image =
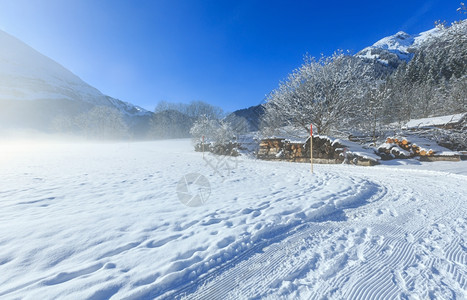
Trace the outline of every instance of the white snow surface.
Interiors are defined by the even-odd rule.
[[[149,114],[149,112],[140,107],[131,104],[105,95],[95,88],[86,83],[77,76],[53,60],[43,55],[19,40],[1,30],[0,31],[0,100],[16,100],[20,101],[29,100],[45,100],[43,99],[82,101],[94,104],[114,107],[128,115],[140,115]]]
[[[467,116],[467,113],[459,113],[461,114],[456,114],[443,116],[433,117],[418,119],[414,119],[409,121],[404,127],[404,128],[409,129],[413,129],[427,127],[437,126],[441,126],[460,122],[461,120]]]
[[[353,299],[412,298],[467,299],[467,162],[420,163],[414,160],[391,161],[389,165],[366,167],[343,165],[315,165],[313,175],[308,164],[258,161],[242,157],[217,164],[217,172],[206,163],[214,157],[193,152],[190,140],[103,144],[50,142],[0,142],[0,299],[178,299],[308,299],[312,298]],[[179,181],[188,173],[199,173],[209,180],[211,192],[207,202],[199,207],[187,207],[180,202],[176,192]],[[225,173],[226,162],[230,164],[231,173]]]

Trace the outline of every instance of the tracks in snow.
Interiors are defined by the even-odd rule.
[[[271,290],[271,286],[278,286],[284,278],[293,278],[303,276],[313,269],[318,257],[314,254],[303,266],[301,258],[291,262],[287,261],[291,257],[300,257],[310,247],[310,243],[316,243],[313,237],[318,237],[325,232],[336,230],[335,224],[326,221],[340,219],[345,209],[353,208],[380,200],[387,195],[387,189],[364,179],[354,190],[336,196],[330,202],[332,203],[317,210],[309,216],[304,224],[293,224],[281,230],[273,237],[259,241],[251,248],[204,276],[184,286],[177,291],[164,294],[161,298],[168,299],[174,298],[179,299],[183,298],[194,299],[215,299],[224,298],[227,294],[233,299],[241,299],[248,294],[248,298],[264,295]],[[253,295],[250,295],[251,291],[255,291]]]
[[[462,213],[456,212],[459,217],[445,218],[450,208],[442,205],[442,201],[426,202],[430,195],[424,192],[423,186],[384,187],[380,184],[368,182],[376,187],[371,195],[367,195],[368,205],[353,207],[349,205],[342,208],[357,208],[347,211],[348,220],[342,222],[328,221],[307,223],[284,232],[272,239],[262,241],[252,248],[204,276],[188,284],[175,292],[168,292],[160,298],[193,299],[244,299],[272,297],[318,299],[325,297],[348,299],[380,299],[407,298],[415,292],[424,291],[421,297],[456,298],[465,298],[467,287],[467,258],[466,235],[467,220]],[[446,193],[447,199],[456,199],[462,205],[462,192],[446,186],[441,193]]]

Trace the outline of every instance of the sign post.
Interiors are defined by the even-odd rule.
[[[311,173],[313,173],[313,152],[312,154],[313,146],[313,138],[312,140],[313,135],[313,131],[312,124],[310,124],[310,157],[311,169]]]
[[[202,139],[202,150],[203,160],[204,158],[204,142],[205,138],[203,134]]]

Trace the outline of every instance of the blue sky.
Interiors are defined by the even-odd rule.
[[[271,1],[173,0],[107,0],[0,0],[0,29],[10,33],[61,64],[104,93],[116,98],[153,110],[158,101],[183,102],[202,100],[231,111],[257,104],[292,70],[301,64],[304,54],[308,53],[313,56],[328,55],[338,48],[356,52],[384,37],[402,30],[412,34],[431,29],[436,20],[454,21],[465,18],[456,12],[460,0],[404,1]]]

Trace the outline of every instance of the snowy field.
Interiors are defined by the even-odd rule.
[[[401,161],[375,167],[359,167],[343,165],[316,165],[312,175],[308,164],[257,161],[245,158],[218,161],[213,157],[194,152],[189,140],[153,142],[93,144],[55,143],[35,144],[0,143],[0,299],[179,299],[347,299],[467,299],[467,162],[420,163],[415,161]],[[210,185],[185,188],[183,178],[190,173],[202,174]],[[198,207],[185,206],[178,198],[201,192],[206,203]]]

